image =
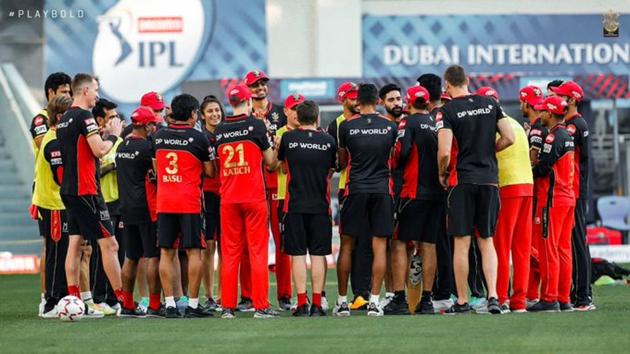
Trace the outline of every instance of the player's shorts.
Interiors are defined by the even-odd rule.
[[[393,201],[391,195],[382,193],[359,193],[346,196],[341,211],[341,223],[343,227],[343,234],[354,237],[358,237],[365,235],[380,237],[391,237],[393,233],[394,222],[393,217]]]
[[[205,240],[218,240],[220,235],[220,198],[217,194],[210,192],[204,192],[204,203],[205,209],[204,213],[205,221]]]
[[[89,241],[95,241],[102,238],[108,238],[114,236],[114,230],[108,209],[101,195],[79,196],[62,195],[62,200],[66,208],[68,220],[68,231],[69,235],[80,235],[85,239]]]
[[[124,234],[126,253],[126,258],[133,260],[137,260],[143,257],[150,258],[155,257],[159,257],[160,253],[157,241],[157,223],[147,222],[145,223],[135,224],[125,223]]]
[[[38,208],[39,214],[41,217],[39,221],[42,227],[42,236],[47,239],[50,238],[52,241],[57,242],[62,238],[62,235],[67,237],[68,233],[67,215],[65,210],[51,210],[42,208]]]
[[[450,236],[467,236],[476,235],[483,238],[493,237],[495,233],[500,205],[499,188],[491,185],[462,184],[454,187],[448,192],[447,209],[447,231]]]
[[[399,203],[397,214],[398,224],[398,231],[395,239],[403,241],[418,241],[432,244],[436,243],[438,237],[444,237],[446,225],[445,204],[444,200],[401,199]]]
[[[316,256],[324,256],[332,253],[332,224],[331,217],[327,214],[316,214],[288,213],[284,216],[283,224],[284,228],[283,237],[283,249],[286,254],[294,256],[302,256],[308,254]]]
[[[179,249],[177,248],[192,249],[199,249],[206,248],[205,236],[203,231],[202,222],[202,218],[200,214],[177,214],[163,213],[158,215],[158,244],[160,248]]]

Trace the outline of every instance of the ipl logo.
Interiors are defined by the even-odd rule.
[[[166,92],[173,88],[186,78],[197,62],[209,38],[209,14],[214,8],[211,4],[205,8],[201,0],[182,0],[178,1],[162,0],[153,1],[149,7],[143,2],[128,0],[121,0],[98,19],[99,27],[95,43],[92,62],[95,73],[99,78],[102,89],[111,99],[129,103],[139,101],[141,95],[149,91]]]

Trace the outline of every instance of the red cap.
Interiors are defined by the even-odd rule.
[[[541,89],[536,86],[531,85],[522,88],[519,93],[519,97],[520,101],[528,104],[534,107],[544,102],[544,97]]]
[[[288,109],[292,109],[305,101],[305,97],[303,95],[299,94],[292,94],[287,97],[284,104],[284,107]]]
[[[449,101],[453,100],[452,99],[450,95],[446,92],[443,92],[440,97],[440,100]]]
[[[140,104],[142,106],[146,106],[156,111],[161,111],[165,106],[164,101],[162,96],[156,92],[152,91],[143,95],[141,99]]]
[[[245,85],[250,86],[261,80],[265,80],[268,81],[269,79],[266,74],[262,71],[257,70],[253,70],[253,71],[248,72],[245,77]]]
[[[549,96],[540,104],[535,106],[534,108],[539,111],[547,111],[553,114],[560,115],[564,115],[568,105],[565,100],[561,97],[557,96]]]
[[[496,90],[488,86],[482,86],[484,87],[480,87],[476,92],[476,95],[481,96],[488,96],[492,97],[496,100],[498,101],[499,100],[499,96]]]
[[[573,81],[568,81],[557,87],[553,87],[551,88],[553,92],[560,96],[570,97],[574,98],[578,101],[582,101],[584,97],[584,93],[582,88],[578,84]]]
[[[143,106],[139,106],[131,115],[131,120],[133,125],[139,126],[143,126],[152,123],[158,123],[158,122],[151,107]]]
[[[424,102],[428,102],[430,99],[430,95],[427,89],[422,86],[418,85],[419,86],[413,86],[408,89],[407,92],[406,98],[408,105],[413,106],[418,99],[420,99],[424,101]]]
[[[346,99],[356,100],[358,96],[358,86],[356,83],[352,82],[346,82],[339,86],[339,87],[337,91],[337,98],[339,103],[344,103],[342,102]]]
[[[252,96],[250,91],[248,87],[242,83],[232,86],[228,87],[225,94],[229,101],[232,106],[235,106],[250,99]]]

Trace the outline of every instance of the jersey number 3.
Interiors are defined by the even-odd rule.
[[[173,152],[168,152],[170,153],[166,154],[166,159],[170,160],[169,161],[169,165],[165,168],[165,170],[167,174],[176,174],[178,171],[178,164],[177,166],[178,157],[177,153]]]
[[[246,165],[244,155],[244,147],[242,143],[239,143],[235,148],[230,145],[226,145],[222,148],[221,152],[225,157],[224,168],[227,169],[231,168],[244,166]],[[236,153],[238,156],[238,160],[234,161]]]

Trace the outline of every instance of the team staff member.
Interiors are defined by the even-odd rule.
[[[98,83],[94,77],[88,74],[77,74],[72,81],[73,105],[62,117],[57,126],[57,135],[64,165],[63,176],[60,192],[67,211],[68,221],[69,243],[65,267],[68,286],[68,294],[80,297],[79,282],[79,265],[81,261],[81,247],[85,239],[98,243],[101,253],[104,270],[119,302],[124,300],[122,288],[120,265],[117,258],[118,246],[116,239],[112,237],[113,229],[107,208],[100,192],[97,168],[101,157],[105,156],[117,141],[122,129],[122,124],[119,118],[113,118],[103,132],[104,141],[99,134],[99,128],[90,110],[94,107],[98,98]]]
[[[536,225],[540,239],[539,244],[542,283],[541,290],[541,298],[539,302],[528,308],[528,311],[541,312],[573,311],[570,299],[572,266],[571,241],[571,231],[573,227],[573,216],[575,204],[575,198],[573,185],[575,169],[574,161],[574,142],[567,129],[562,123],[567,109],[567,104],[561,97],[553,96],[547,98],[539,109],[543,111],[542,119],[549,132],[545,139],[539,162],[533,169],[533,175],[541,180],[542,187],[536,201],[541,205],[537,209],[536,218],[540,217],[542,221],[540,225]]]
[[[589,311],[597,309],[592,300],[591,273],[591,260],[590,251],[586,239],[586,216],[589,188],[589,171],[590,149],[588,124],[578,111],[578,105],[584,98],[583,90],[577,83],[570,81],[551,89],[568,103],[568,108],[564,120],[569,135],[573,137],[575,145],[575,170],[573,186],[576,198],[575,213],[575,224],[572,235],[573,259],[573,288],[571,296],[577,311]]]
[[[448,234],[454,237],[454,268],[458,300],[446,313],[464,313],[469,311],[468,296],[468,256],[473,230],[479,235],[478,243],[482,258],[484,272],[488,289],[488,311],[495,314],[501,313],[496,292],[497,258],[492,239],[495,231],[499,202],[496,151],[501,151],[514,143],[514,134],[500,107],[494,99],[485,96],[471,95],[468,90],[468,79],[463,68],[457,64],[447,68],[444,75],[447,91],[453,100],[439,110],[436,119],[438,131],[438,160],[441,185],[450,189],[447,202]],[[449,172],[448,167],[452,159],[455,168]],[[501,138],[495,141],[495,135],[498,129]]]
[[[157,122],[156,127],[161,128],[164,122],[163,113],[167,107],[164,102],[163,96],[153,90],[144,94],[141,98],[140,102],[140,106],[147,107],[151,109],[155,117]],[[124,138],[131,133],[133,129],[133,125],[127,125],[123,130],[121,137]]]
[[[57,302],[67,294],[67,286],[64,267],[68,245],[67,220],[65,209],[59,193],[59,186],[62,177],[63,163],[56,136],[56,124],[63,114],[71,105],[72,99],[64,95],[60,95],[51,99],[47,108],[48,124],[49,129],[44,135],[35,162],[36,166],[35,183],[32,202],[37,208],[42,220],[45,242],[45,248],[47,252],[45,260],[45,305],[41,316],[45,318],[57,318],[56,308]]]
[[[275,168],[276,164],[269,136],[264,123],[260,120],[250,116],[252,107],[251,94],[247,86],[241,84],[228,88],[226,95],[234,111],[234,116],[228,116],[217,128],[215,132],[217,138],[216,147],[221,184],[221,247],[222,257],[221,282],[222,318],[233,318],[237,303],[237,285],[238,269],[247,246],[251,269],[252,299],[255,310],[254,318],[270,318],[279,315],[270,308],[268,299],[269,277],[267,266],[268,256],[268,213],[263,172],[263,161],[267,167]]]
[[[515,144],[497,153],[497,158],[499,177],[499,190],[501,207],[499,213],[494,244],[497,254],[498,263],[497,286],[498,299],[503,313],[511,312],[526,312],[526,295],[529,277],[529,272],[532,231],[533,181],[529,156],[529,147],[527,135],[520,123],[513,118],[506,115],[515,136]],[[491,87],[480,93],[489,95],[499,101],[498,93]],[[508,297],[510,285],[510,256],[513,263],[512,296]]]
[[[152,161],[152,144],[147,138],[154,132],[157,121],[150,107],[141,106],[132,113],[131,118],[133,130],[118,147],[115,159],[117,170],[117,184],[120,189],[120,210],[124,224],[125,258],[122,270],[123,286],[125,297],[120,316],[129,317],[141,317],[145,315],[143,311],[137,311],[133,297],[134,286],[136,281],[139,259],[144,256],[147,261],[147,278],[149,289],[149,302],[146,315],[152,317],[163,317],[161,302],[161,289],[159,277],[159,259],[160,251],[157,246],[156,227],[150,216],[146,188],[150,172],[153,168]]]
[[[286,198],[283,204],[285,215],[283,223],[284,227],[284,250],[291,256],[292,272],[298,297],[297,308],[293,316],[325,316],[326,312],[322,308],[322,292],[325,286],[326,256],[332,253],[332,225],[330,211],[330,177],[336,165],[336,145],[330,135],[318,129],[319,109],[313,101],[305,101],[297,106],[297,118],[301,127],[284,134],[281,139],[278,150],[278,158],[287,169],[287,185]],[[307,251],[310,256],[311,266],[312,304],[309,309],[306,287],[307,270],[306,261]]]
[[[284,310],[289,310],[291,306],[291,302],[292,288],[291,290],[290,257],[281,251],[280,234],[280,221],[278,217],[278,188],[277,184],[278,178],[276,172],[265,169],[265,182],[269,212],[269,221],[273,235],[276,252],[276,264],[277,294],[279,309]],[[268,87],[269,77],[262,71],[254,70],[247,73],[244,81],[250,90],[252,95],[252,115],[256,118],[264,122],[271,137],[275,136],[277,130],[287,124],[287,118],[281,105],[276,105],[271,102],[268,97]],[[246,261],[242,273],[241,281],[246,290],[251,287],[248,281],[248,272],[249,268]]]
[[[345,191],[346,198],[341,211],[341,221],[343,229],[338,265],[338,281],[339,295],[334,313],[338,316],[349,316],[350,312],[347,303],[347,282],[350,269],[351,253],[356,237],[366,237],[371,239],[374,258],[372,266],[372,287],[368,307],[368,316],[383,316],[379,301],[379,296],[386,269],[386,255],[388,239],[393,235],[393,208],[390,167],[390,157],[396,138],[396,124],[375,112],[378,101],[378,90],[373,84],[361,84],[358,91],[358,99],[361,115],[343,122],[339,128],[339,163],[342,168],[348,166],[349,170],[348,182]],[[365,225],[369,226],[366,233]]]
[[[203,259],[203,278],[202,280],[206,294],[206,299],[205,307],[215,311],[219,306],[213,297],[214,275],[214,259],[216,251],[216,245],[219,239],[220,231],[220,177],[216,172],[214,178],[209,178],[205,177],[203,181],[204,207],[206,248],[202,251]],[[216,128],[223,120],[225,116],[223,108],[219,100],[213,95],[205,97],[200,107],[202,118],[204,123],[202,131],[207,138],[212,147],[216,142],[216,137],[214,134]]]
[[[212,312],[199,304],[199,291],[202,274],[202,266],[201,249],[206,247],[202,227],[201,211],[202,195],[202,174],[212,178],[214,174],[214,152],[205,136],[193,128],[196,121],[199,103],[192,95],[182,94],[175,97],[171,103],[172,112],[169,126],[157,132],[153,140],[154,160],[157,182],[158,243],[161,250],[159,269],[161,283],[163,287],[166,305],[164,317],[171,318],[180,317],[173,294],[174,260],[180,247],[185,249],[188,262],[188,291],[189,301],[184,313],[184,317],[211,317]]]
[[[437,261],[436,254],[436,238],[440,235],[444,235],[445,215],[444,190],[439,182],[437,166],[437,137],[434,119],[428,111],[430,93],[423,86],[413,86],[407,90],[406,97],[409,113],[400,123],[395,150],[396,162],[403,170],[403,178],[400,205],[398,209],[398,232],[392,243],[392,267],[394,278],[395,297],[384,309],[385,314],[409,314],[408,305],[405,296],[405,288],[408,262],[407,243],[413,241],[421,243],[423,260],[422,284],[423,288],[421,300],[414,312],[422,314],[433,314],[432,293]]]
[[[356,240],[352,253],[352,264],[350,278],[352,290],[354,298],[350,307],[353,311],[367,308],[371,284],[372,247],[370,239],[366,237],[361,237]],[[346,82],[338,87],[337,94],[337,101],[342,104],[343,110],[341,115],[331,122],[327,128],[328,133],[334,138],[337,145],[339,140],[339,127],[341,123],[360,113],[357,100],[358,86],[355,82]],[[338,201],[341,210],[345,197],[345,191],[347,179],[347,168],[338,169],[339,174],[338,193]],[[339,226],[341,235],[343,232],[343,226],[340,222]]]

